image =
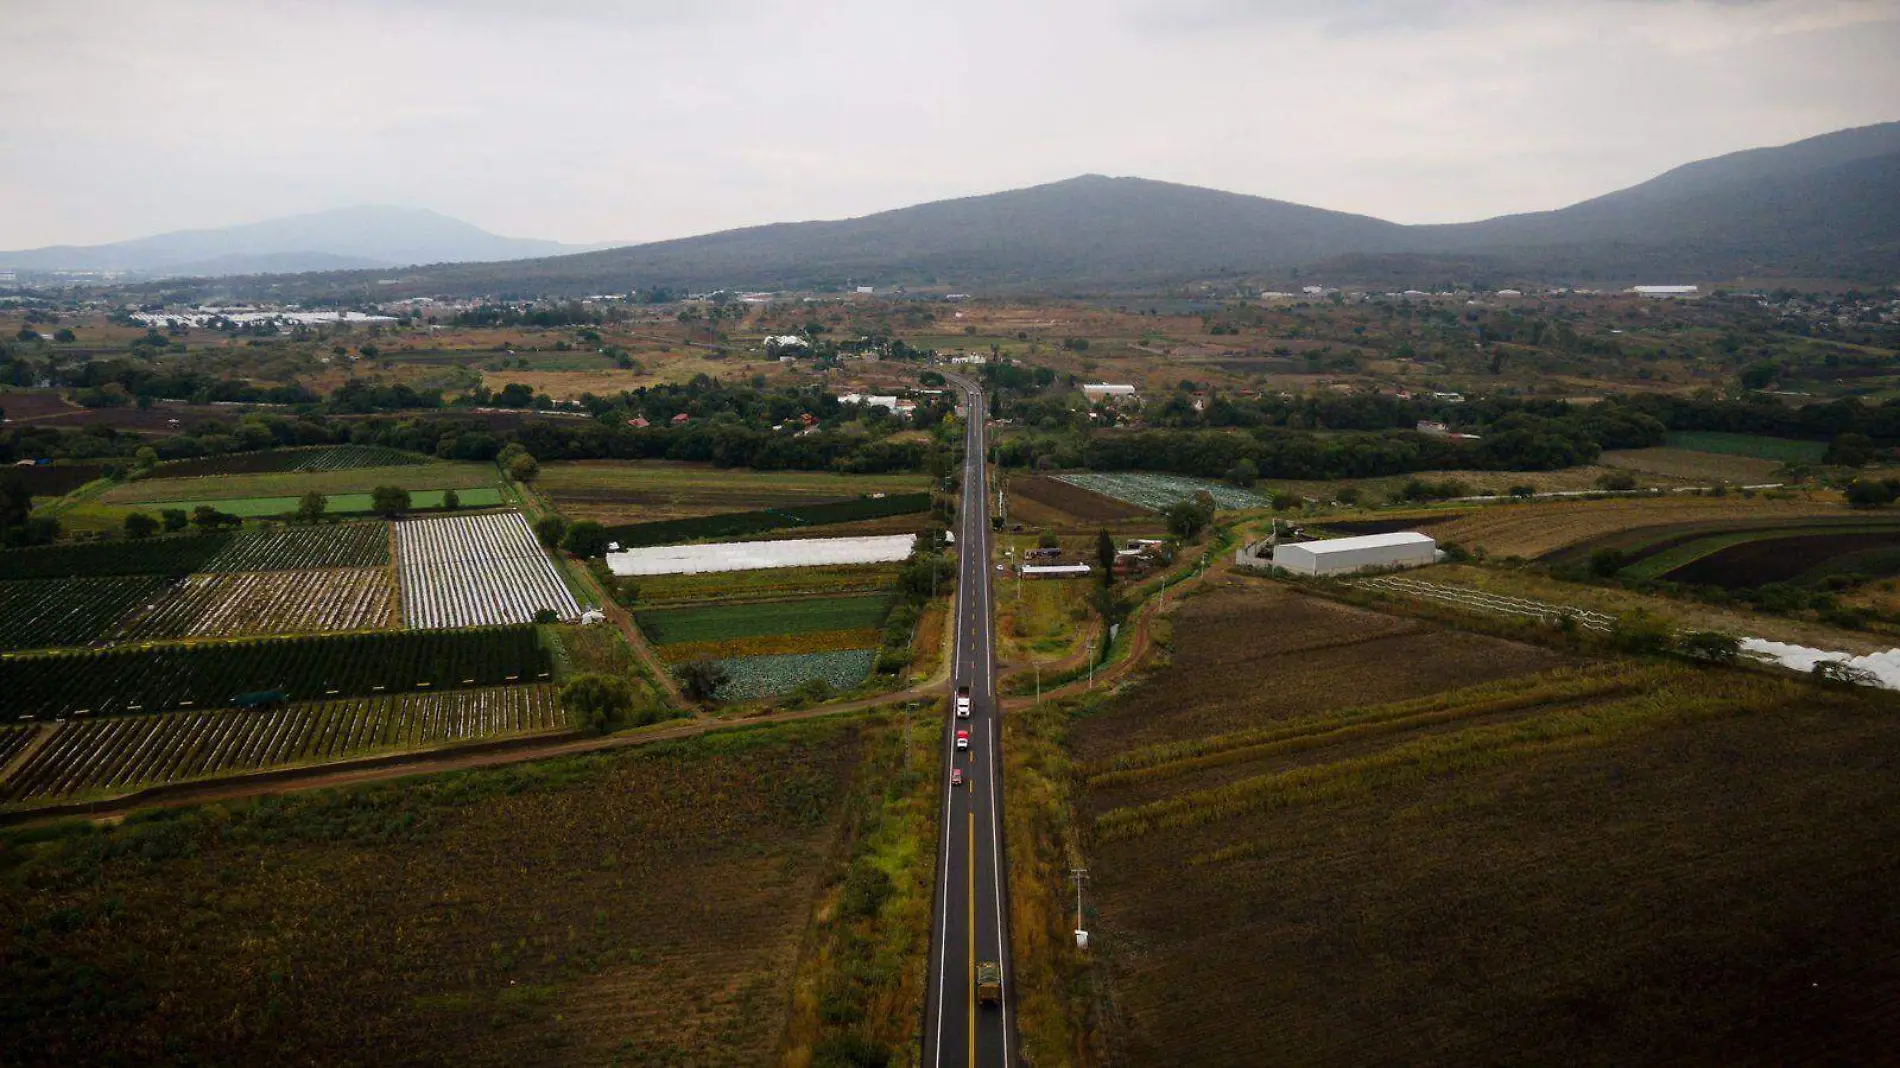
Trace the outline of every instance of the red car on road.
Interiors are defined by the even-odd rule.
[[[956,731],[955,741],[955,745],[958,750],[967,750],[969,747],[969,731],[960,729]]]
[[[963,775],[960,768],[953,768],[951,772],[950,782],[953,787],[962,785],[963,781]]]

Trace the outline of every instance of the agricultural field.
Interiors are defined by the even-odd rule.
[[[131,639],[222,637],[374,629],[396,624],[396,588],[386,567],[303,571],[273,571],[189,576],[156,600],[151,609],[128,620],[120,633]]]
[[[0,579],[50,578],[128,575],[182,575],[194,573],[385,566],[389,563],[388,527],[381,523],[354,523],[282,528],[260,532],[175,535],[105,543],[80,543],[0,551]]]
[[[52,738],[0,785],[0,794],[12,802],[54,801],[74,795],[124,791],[144,786],[358,756],[378,751],[422,748],[461,741],[562,729],[566,724],[555,687],[546,684],[295,703],[266,711],[223,710],[77,720],[58,725]]]
[[[462,631],[416,631],[117,649],[112,651],[0,657],[0,692],[8,695],[7,710],[19,719],[42,719],[83,714],[102,715],[227,706],[237,695],[274,690],[294,699],[457,688],[543,680],[551,671],[549,656],[530,625]]]
[[[1269,503],[1266,498],[1254,492],[1211,480],[1148,472],[1078,472],[1052,476],[1057,480],[1094,493],[1153,511],[1160,511],[1204,492],[1209,493],[1221,509],[1240,510],[1264,507]]]
[[[492,487],[501,479],[493,463],[440,462],[328,470],[270,472],[198,478],[150,477],[115,486],[99,496],[99,503],[107,505],[157,507],[164,502],[189,501],[213,503],[248,498],[296,497],[309,492],[331,495],[366,493],[379,486],[395,486],[412,492],[449,489],[463,490]]]
[[[607,553],[605,558],[610,571],[617,576],[660,576],[748,570],[779,570],[784,568],[896,563],[910,557],[918,541],[915,534],[858,537],[837,537],[710,543],[663,547],[647,547]]]
[[[433,458],[382,446],[344,445],[291,449],[274,449],[181,460],[162,464],[153,471],[152,478],[175,478],[284,472],[333,471],[373,467],[390,467],[436,463]]]
[[[766,635],[875,628],[881,625],[893,602],[889,593],[844,597],[815,598],[736,604],[713,604],[689,608],[639,612],[636,618],[641,628],[655,644],[701,642]]]
[[[1482,549],[1494,557],[1540,558],[1634,528],[1693,523],[1772,522],[1849,514],[1844,506],[1834,502],[1802,499],[1750,499],[1731,494],[1725,497],[1677,495],[1500,504],[1469,510],[1450,522],[1430,526],[1430,533],[1441,542],[1453,542],[1469,550]]]
[[[641,606],[666,606],[707,601],[765,600],[876,591],[894,587],[898,573],[897,564],[872,564],[777,568],[745,571],[645,576],[638,581],[638,596]]]
[[[398,548],[397,568],[402,592],[404,622],[410,627],[429,628],[532,622],[539,611],[553,610],[560,619],[575,619],[581,608],[519,512],[507,512],[476,516],[409,520],[396,525]]]
[[[889,520],[926,513],[932,500],[929,493],[906,493],[762,510],[618,525],[607,528],[611,538],[627,549],[701,539],[729,539],[781,530],[847,524],[865,525],[877,520]],[[897,523],[913,531],[921,524]]]
[[[1112,1063],[1351,1065],[1374,1063],[1792,1063],[1821,1048],[1847,1063],[1880,1059],[1900,1036],[1900,979],[1888,965],[1900,950],[1900,921],[1879,890],[1900,874],[1900,784],[1878,770],[1900,759],[1900,723],[1893,694],[1820,688],[1748,672],[1629,661],[1570,662],[1541,649],[1436,628],[1249,582],[1219,586],[1186,602],[1174,618],[1175,660],[1151,678],[1064,722],[1089,849],[1092,958],[1114,1004],[1099,1039]],[[1341,643],[1357,652],[1348,664],[1326,655]]]
[[[162,817],[61,834],[6,832],[0,843],[23,883],[0,906],[10,950],[0,958],[10,1061],[24,1065],[161,1062],[499,1065],[588,1064],[751,1066],[784,1060],[790,1021],[816,1015],[815,995],[795,1006],[803,948],[820,914],[833,915],[843,872],[846,812],[875,811],[904,762],[869,744],[867,723],[799,723],[553,761],[166,812]],[[864,978],[818,969],[809,989],[843,992]],[[886,957],[892,973],[922,975],[922,948]],[[914,865],[890,864],[905,908],[913,898]],[[868,1020],[883,1018],[856,1001],[833,1001]],[[890,921],[916,943],[909,912]],[[920,994],[895,991],[906,1006]]]
[[[1011,473],[1007,479],[1006,490],[1010,519],[1033,528],[1069,529],[1108,526],[1117,529],[1130,522],[1153,526],[1158,518],[1149,510],[1048,476]]]
[[[1736,485],[1763,485],[1782,481],[1782,461],[1745,455],[1663,447],[1609,451],[1600,456],[1601,465],[1644,475],[1702,485],[1724,482]]]
[[[1827,450],[1827,442],[1797,440],[1745,434],[1703,431],[1678,431],[1667,434],[1666,445],[1671,448],[1698,452],[1750,457],[1782,463],[1820,463]]]
[[[729,681],[717,694],[723,700],[747,700],[782,695],[813,679],[822,679],[835,691],[848,690],[862,682],[876,665],[877,649],[849,649],[833,651],[733,657],[716,662],[728,672]]]
[[[127,613],[157,597],[165,588],[165,579],[148,576],[20,580],[0,582],[0,649],[32,649],[79,645],[114,636]]]
[[[563,461],[544,464],[534,486],[563,514],[574,519],[595,519],[609,526],[847,501],[879,492],[892,495],[927,492],[930,480],[921,474],[855,475],[800,471],[770,472],[683,462],[647,461]]]

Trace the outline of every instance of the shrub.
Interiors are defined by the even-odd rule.
[[[411,506],[410,492],[400,487],[380,486],[372,489],[372,509],[379,514],[393,517],[409,510]]]
[[[696,660],[680,665],[674,671],[686,696],[694,700],[704,702],[713,700],[718,691],[727,684],[731,676],[724,666],[714,661]]]
[[[1622,550],[1610,547],[1596,549],[1589,558],[1589,569],[1592,575],[1603,578],[1612,577],[1627,564],[1627,554]]]
[[[1811,677],[1821,684],[1843,686],[1877,686],[1880,680],[1872,671],[1842,661],[1828,660],[1816,661],[1811,671]]]
[[[567,551],[578,557],[586,558],[597,557],[604,555],[611,540],[605,526],[594,520],[582,520],[573,524],[567,531],[563,544]]]
[[[1697,631],[1682,636],[1675,641],[1678,652],[1690,659],[1713,664],[1733,664],[1740,658],[1740,641],[1732,636],[1712,631]]]
[[[1671,641],[1669,629],[1663,621],[1641,610],[1635,610],[1624,615],[1617,620],[1610,633],[1610,644],[1618,651],[1633,654],[1652,654],[1668,649]]]
[[[131,538],[143,538],[148,537],[157,532],[160,527],[160,521],[148,514],[137,511],[126,516],[124,522],[124,528],[127,536]]]
[[[537,538],[545,548],[551,551],[559,548],[568,528],[567,520],[558,515],[548,514],[535,521],[534,528]]]
[[[634,695],[631,687],[625,679],[603,674],[584,674],[573,679],[562,689],[562,705],[577,729],[596,734],[608,733],[627,720],[634,704]]]

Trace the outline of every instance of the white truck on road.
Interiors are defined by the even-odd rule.
[[[959,718],[969,718],[971,714],[971,703],[970,688],[967,684],[958,687],[955,697],[955,715]]]

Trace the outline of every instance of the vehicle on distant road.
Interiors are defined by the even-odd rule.
[[[950,782],[953,787],[962,785],[963,779],[963,774],[960,767],[952,768]]]
[[[971,714],[971,703],[970,688],[967,684],[958,687],[955,699],[955,715],[960,718],[969,718]]]
[[[960,729],[956,732],[955,741],[955,747],[959,750],[967,750],[969,747],[969,731]]]
[[[985,961],[977,964],[975,981],[977,998],[982,1004],[996,1004],[1000,1002],[1001,990],[1001,970],[999,964],[993,961]]]

